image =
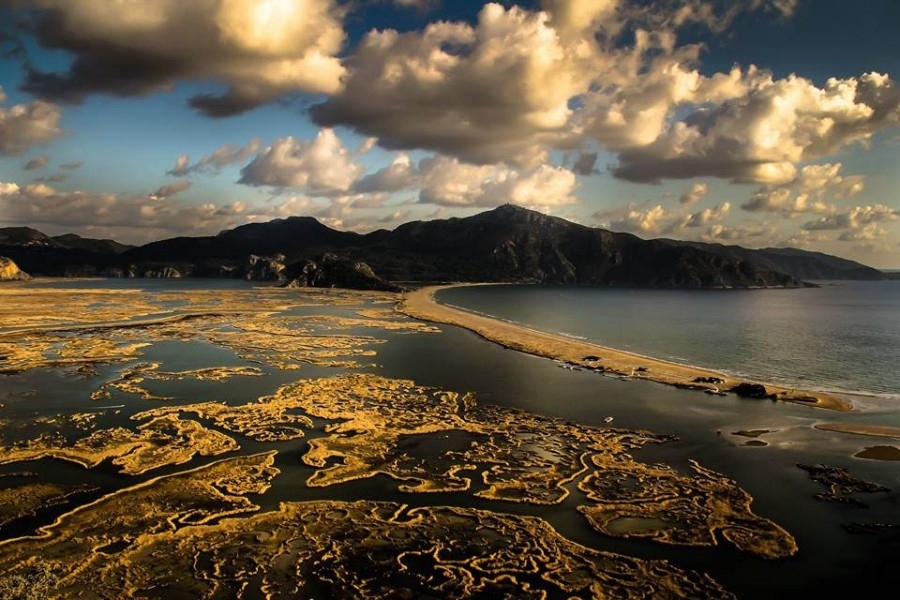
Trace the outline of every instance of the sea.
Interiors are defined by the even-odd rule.
[[[734,479],[753,496],[753,512],[776,522],[796,537],[800,552],[785,560],[766,560],[736,551],[724,541],[714,548],[671,547],[639,539],[612,539],[593,532],[574,508],[584,499],[572,484],[572,495],[560,505],[540,506],[481,500],[465,494],[409,494],[398,492],[397,482],[385,476],[324,488],[308,489],[303,483],[313,470],[300,462],[308,440],[260,445],[242,439],[242,454],[278,448],[277,466],[282,472],[269,492],[254,500],[265,510],[276,510],[279,502],[316,499],[389,500],[416,506],[458,505],[545,518],[561,535],[589,547],[642,558],[664,559],[680,567],[705,571],[742,599],[765,600],[851,593],[867,599],[883,586],[895,591],[900,560],[900,462],[856,457],[871,446],[900,445],[900,440],[816,430],[820,423],[860,423],[900,426],[900,281],[881,282],[818,282],[820,287],[789,290],[692,291],[563,286],[488,285],[454,288],[438,292],[437,301],[535,328],[659,358],[731,372],[753,380],[834,391],[852,401],[856,410],[841,413],[794,404],[709,395],[641,380],[625,381],[591,371],[564,369],[554,361],[507,350],[459,327],[440,326],[440,335],[379,331],[377,336],[386,340],[364,372],[413,380],[422,385],[475,394],[479,403],[509,407],[601,427],[611,417],[613,426],[674,436],[676,441],[633,451],[637,460],[666,463],[689,473],[691,460]],[[0,377],[9,418],[90,409],[89,391],[122,367],[117,366],[81,382],[47,370]],[[219,398],[233,404],[252,401],[299,377],[330,377],[341,371],[317,366],[290,373],[263,365],[266,376],[213,385],[206,391],[188,383],[170,382],[164,390],[182,404]],[[201,456],[187,464],[127,479],[106,464],[90,471],[61,461],[41,460],[26,467],[60,483],[91,482],[104,492],[213,461]],[[847,469],[853,476],[885,486],[890,491],[857,495],[864,505],[823,501],[815,497],[826,489],[796,465],[821,464]],[[152,345],[141,360],[158,360],[172,370],[224,363],[222,349],[191,341],[188,353],[174,341]],[[96,280],[32,284],[148,290],[220,289],[247,283],[198,280]],[[52,507],[0,534],[25,535],[52,521],[65,507]],[[149,406],[137,398],[115,399],[125,405],[115,425],[134,427],[128,416]],[[352,317],[358,307],[330,307],[327,312]],[[853,533],[853,524],[878,525],[877,533]],[[290,315],[321,314],[321,308],[297,306]],[[734,432],[756,429],[770,432],[753,440]],[[23,469],[22,465],[0,466],[0,476]]]
[[[900,400],[900,281],[820,281],[815,288],[742,290],[690,290],[640,289],[582,286],[489,285],[454,288],[437,293],[440,302],[538,329],[670,361],[718,370],[748,379],[799,388],[887,396]]]

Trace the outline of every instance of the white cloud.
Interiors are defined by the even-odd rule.
[[[179,180],[172,183],[161,186],[149,196],[153,201],[161,198],[169,198],[187,189],[191,186],[191,182],[188,180]]]
[[[708,184],[704,182],[695,183],[679,197],[679,202],[684,205],[693,205],[707,195],[709,188]]]
[[[246,201],[191,203],[183,202],[174,196],[191,182],[184,181],[162,187],[153,194],[141,195],[121,195],[112,193],[58,190],[44,183],[33,183],[22,186],[15,183],[0,182],[0,212],[7,223],[19,223],[47,230],[49,234],[75,231],[96,237],[110,238],[129,243],[145,243],[178,235],[198,236],[214,234],[222,230],[251,222],[267,221],[276,218],[320,212],[328,207],[329,202],[303,197],[290,197],[281,202],[267,202],[263,204],[253,204]]]
[[[76,102],[86,94],[99,92],[121,95],[143,94],[171,88],[180,80],[215,81],[227,86],[225,93],[194,96],[190,104],[209,115],[220,116],[236,114],[294,92],[335,93],[345,72],[337,56],[344,42],[343,9],[336,0],[148,0],[127,3],[119,0],[32,0],[26,3],[36,9],[33,29],[41,45],[72,51],[74,60],[66,71],[49,73],[30,70],[24,89],[48,98]]]
[[[870,225],[892,221],[900,221],[900,210],[883,205],[873,205],[869,206],[856,206],[845,211],[822,217],[804,224],[803,228],[810,231],[823,230],[837,230],[846,229],[859,231]]]
[[[0,155],[19,155],[36,145],[49,142],[61,136],[63,132],[60,127],[61,113],[60,109],[53,104],[39,100],[27,103],[17,104],[7,108],[0,106]],[[4,103],[7,97],[0,86],[0,104]]]
[[[211,154],[203,157],[195,163],[191,164],[188,156],[184,154],[179,155],[173,168],[166,173],[177,177],[183,177],[192,173],[218,173],[226,166],[245,160],[258,151],[260,143],[260,138],[255,138],[244,146],[239,146],[227,144],[218,148]]]
[[[240,182],[249,185],[299,188],[312,195],[328,196],[347,192],[364,170],[356,161],[332,129],[322,129],[314,140],[300,141],[291,136],[279,139],[262,150],[241,172]]]
[[[660,203],[647,208],[643,208],[633,203],[622,207],[596,213],[594,217],[600,225],[615,231],[622,231],[647,236],[658,236],[663,235],[679,237],[693,237],[697,235],[688,230],[704,227],[721,226],[719,222],[730,213],[731,203],[725,202],[717,206],[707,207],[693,213],[686,211],[687,204],[675,209],[667,209]]]
[[[409,188],[415,184],[418,176],[417,170],[407,154],[399,154],[390,165],[363,177],[356,182],[353,187],[355,192],[394,192]]]
[[[722,204],[714,207],[708,207],[690,215],[680,223],[680,227],[698,227],[707,226],[715,222],[719,221],[729,213],[731,208],[730,203],[726,202]]]
[[[751,200],[740,207],[751,212],[776,212],[790,218],[802,213],[826,213],[833,212],[837,209],[826,200],[831,197],[842,200],[854,196],[865,188],[865,178],[861,176],[841,176],[842,163],[833,164],[807,165],[790,181],[782,184],[762,187],[756,192]]]
[[[454,158],[438,156],[421,160],[420,165],[420,202],[448,206],[475,206],[490,207],[511,203],[528,207],[565,205],[579,202],[574,194],[578,186],[577,178],[573,172],[562,167],[544,165],[531,169],[521,170],[499,165],[474,165],[461,162]]]
[[[480,11],[477,24],[439,22],[430,24],[422,32],[373,31],[365,36],[347,63],[350,68],[343,88],[324,103],[311,109],[314,120],[323,125],[347,124],[368,135],[378,136],[381,146],[395,149],[416,148],[429,149],[474,162],[489,163],[508,161],[534,166],[546,156],[546,144],[565,135],[571,111],[568,100],[587,90],[596,57],[588,40],[578,39],[564,44],[550,24],[550,14],[488,3]]]
[[[716,176],[736,181],[778,184],[787,182],[797,176],[796,163],[832,155],[848,145],[867,142],[877,130],[900,124],[900,91],[888,76],[870,72],[858,78],[829,79],[821,89],[808,80],[794,75],[777,81],[769,74],[749,70],[733,91],[746,87],[744,94],[730,96],[711,106],[699,107],[686,117],[662,128],[643,139],[635,139],[632,148],[620,147],[619,164],[613,171],[617,176],[636,181],[657,181],[662,178],[682,178],[698,176]],[[702,94],[686,95],[686,100],[699,101]]]
[[[771,240],[775,231],[768,223],[761,223],[730,226],[719,224],[712,225],[700,236],[702,241],[714,243],[723,242],[735,244],[749,244],[757,247],[771,244]]]

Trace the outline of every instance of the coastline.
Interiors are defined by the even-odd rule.
[[[400,312],[414,318],[465,328],[490,341],[510,349],[563,362],[573,367],[592,369],[602,368],[603,372],[627,378],[642,379],[679,387],[711,392],[728,390],[742,383],[756,383],[704,368],[680,364],[611,348],[561,335],[544,332],[438,303],[433,296],[436,292],[448,288],[483,284],[464,283],[424,287],[404,293],[396,308]],[[765,384],[766,394],[774,394],[774,400],[843,412],[852,410],[852,404],[829,393]],[[719,380],[714,383],[701,381],[697,379]]]

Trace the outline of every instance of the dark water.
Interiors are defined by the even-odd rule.
[[[900,281],[876,282],[820,282],[822,287],[805,289],[702,291],[633,289],[581,286],[478,286],[444,290],[437,297],[442,302],[520,323],[537,329],[560,333],[650,356],[726,371],[749,378],[797,387],[900,396],[900,377],[896,376],[900,360]]]
[[[479,403],[513,407],[594,426],[613,416],[615,426],[678,436],[678,441],[635,451],[636,459],[687,468],[689,458],[734,479],[754,497],[753,512],[776,522],[795,536],[801,550],[789,560],[769,561],[735,551],[727,542],[713,548],[677,548],[640,540],[612,539],[593,532],[574,508],[584,500],[572,484],[572,494],[562,505],[543,507],[476,499],[470,494],[406,494],[398,491],[396,482],[384,476],[326,488],[307,488],[304,483],[314,470],[301,464],[309,439],[322,435],[321,425],[305,439],[268,445],[240,437],[241,454],[278,449],[277,465],[281,472],[270,491],[255,500],[266,510],[275,510],[281,501],[322,499],[399,501],[412,505],[456,505],[545,518],[563,535],[586,546],[637,557],[666,559],[679,566],[707,572],[741,598],[766,600],[854,592],[854,597],[873,598],[872,591],[896,581],[896,565],[900,564],[900,540],[882,541],[875,535],[849,534],[842,525],[855,522],[900,524],[900,463],[853,458],[864,447],[898,441],[814,430],[818,422],[852,421],[900,426],[900,404],[887,395],[899,389],[880,359],[877,376],[840,387],[880,392],[879,396],[856,398],[857,412],[834,413],[797,405],[712,396],[644,381],[627,382],[586,371],[563,370],[555,362],[504,349],[460,328],[442,327],[440,334],[406,334],[362,329],[359,333],[383,338],[369,372],[460,392],[474,392]],[[708,293],[496,286],[447,291],[440,299],[549,330],[590,337],[610,327],[618,338],[595,338],[600,342],[648,354],[755,373],[760,362],[792,379],[794,371],[745,340],[778,338],[779,322],[796,321],[850,333],[849,323],[881,320],[892,324],[873,329],[868,355],[897,356],[899,343],[887,348],[876,345],[897,336],[899,285],[864,294],[866,286],[854,284],[809,290]],[[0,378],[0,391],[6,393],[4,415],[14,421],[36,415],[92,410],[88,393],[124,367],[116,364],[83,381],[45,370]],[[166,382],[153,391],[176,396],[175,404],[219,399],[235,404],[253,401],[298,378],[333,376],[345,370],[310,366],[288,373],[263,364],[264,375],[221,382]],[[199,457],[185,465],[168,467],[137,478],[122,475],[106,464],[92,470],[52,460],[0,467],[0,473],[28,469],[59,483],[89,483],[101,487],[96,495],[167,473],[180,471],[215,460]],[[847,468],[853,475],[890,487],[890,492],[865,495],[868,508],[817,501],[813,495],[824,490],[795,465],[799,463],[820,463]],[[140,360],[159,360],[165,369],[248,363],[219,347],[195,340],[158,342]],[[109,404],[124,405],[101,426],[135,426],[128,416],[156,405],[119,393]],[[352,307],[301,307],[285,314],[354,314]],[[739,429],[770,429],[761,448],[745,445],[750,439],[732,434]],[[19,534],[52,520],[62,507],[16,525]],[[443,453],[460,440],[431,441],[414,451]],[[723,358],[736,352],[723,344],[734,337],[745,358],[723,366]],[[793,333],[782,339],[821,339],[820,333]],[[844,354],[845,371],[864,362]],[[207,290],[200,281],[172,283]],[[687,341],[693,321],[702,333]],[[672,352],[661,352],[660,339],[668,339]],[[728,316],[755,315],[747,320],[729,322]],[[679,322],[680,335],[667,330]],[[655,335],[653,326],[670,323]],[[862,310],[852,303],[866,297]],[[864,356],[864,343],[854,350]],[[757,325],[770,333],[753,332]],[[800,363],[817,363],[810,357]]]

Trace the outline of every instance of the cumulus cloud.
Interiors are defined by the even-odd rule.
[[[41,169],[49,163],[50,159],[49,155],[41,155],[29,160],[24,166],[24,170],[34,170]]]
[[[809,231],[826,230],[840,230],[845,229],[859,231],[871,225],[892,221],[900,220],[900,210],[883,205],[874,205],[870,206],[857,206],[845,211],[826,216],[808,222],[802,227]]]
[[[295,92],[333,93],[338,89],[344,70],[338,57],[345,37],[342,24],[344,10],[336,0],[147,0],[138,3],[115,0],[31,0],[24,3],[34,9],[31,29],[42,46],[70,51],[75,57],[66,71],[45,72],[29,67],[24,89],[43,98],[64,102],[79,102],[86,94],[101,93],[129,96],[170,89],[180,80],[215,81],[227,87],[223,93],[196,95],[189,103],[206,115],[218,117],[236,114]]]
[[[842,163],[809,165],[802,168],[795,178],[787,183],[762,187],[754,195],[750,201],[741,205],[742,209],[752,212],[772,212],[781,213],[788,217],[803,213],[827,213],[835,210],[833,205],[826,201],[828,197],[843,200],[859,193],[865,188],[865,178],[861,176],[841,176]]]
[[[370,192],[394,192],[409,188],[416,183],[418,175],[417,169],[412,163],[408,155],[400,154],[390,165],[363,177],[356,182],[353,187],[354,191],[363,193]]]
[[[187,189],[191,186],[191,182],[188,180],[179,180],[175,182],[161,186],[154,192],[150,196],[151,199],[169,198]]]
[[[673,235],[681,237],[689,233],[686,229],[715,226],[721,227],[720,221],[731,212],[731,204],[726,202],[716,206],[707,207],[695,212],[687,212],[684,207],[669,210],[660,204],[644,208],[632,203],[622,207],[596,213],[594,217],[601,225],[616,231],[622,231],[647,236]]]
[[[690,215],[680,223],[682,227],[700,227],[709,225],[720,220],[730,212],[731,207],[730,203],[726,202],[722,204],[714,207],[708,207],[701,210]]]
[[[543,165],[532,169],[520,170],[501,165],[474,165],[462,162],[454,158],[436,156],[421,160],[419,165],[421,190],[419,196],[420,202],[448,206],[470,206],[493,207],[508,203],[529,207],[542,207],[572,204],[579,202],[574,194],[578,186],[577,178],[573,172],[562,167]]]
[[[248,185],[299,188],[312,195],[330,196],[347,192],[362,173],[363,167],[355,162],[351,154],[332,129],[322,129],[314,140],[300,141],[291,136],[279,139],[265,148],[242,170],[239,182]]]
[[[322,203],[307,198],[291,197],[279,203],[252,204],[245,201],[191,204],[182,202],[168,194],[157,192],[145,195],[124,195],[102,192],[70,191],[60,190],[44,183],[33,183],[22,186],[15,183],[0,182],[0,212],[7,222],[47,228],[55,232],[82,231],[97,237],[111,238],[130,243],[144,243],[177,235],[208,235],[249,222],[263,221],[321,210]],[[186,184],[172,184],[177,188]]]
[[[734,89],[719,103],[698,108],[682,119],[658,128],[631,147],[622,147],[614,173],[622,178],[634,181],[658,181],[663,178],[683,178],[701,176],[715,176],[739,182],[785,183],[797,176],[796,163],[830,155],[851,144],[868,142],[879,129],[900,124],[900,90],[887,75],[868,73],[857,78],[829,79],[821,89],[808,80],[797,76],[776,80],[769,74],[751,70],[735,81]],[[700,101],[704,94],[696,92],[685,95],[685,100]],[[670,108],[678,102],[671,97]]]
[[[6,99],[5,94],[0,86],[0,155],[18,155],[22,154],[35,145],[49,142],[61,136],[63,132],[60,127],[61,111],[56,105],[40,100],[14,105],[8,108],[2,106]]]
[[[679,201],[682,205],[693,205],[707,195],[709,188],[708,184],[704,182],[696,182],[689,189],[680,196]]]
[[[260,144],[260,138],[255,138],[245,146],[225,145],[218,148],[211,154],[203,157],[195,163],[190,162],[189,156],[182,154],[177,157],[175,164],[166,174],[181,177],[194,173],[218,173],[226,166],[245,160],[258,151]]]
[[[729,226],[722,224],[715,224],[710,226],[700,237],[702,241],[714,243],[722,242],[733,243],[748,243],[754,246],[771,245],[772,236],[775,231],[768,223],[762,222],[763,223],[747,224],[733,226]]]
[[[346,124],[367,135],[378,136],[380,145],[392,149],[427,148],[472,162],[491,163],[507,160],[534,166],[545,156],[545,143],[564,135],[571,111],[569,99],[587,90],[596,57],[586,37],[564,43],[551,25],[549,13],[529,11],[515,6],[507,9],[498,4],[486,4],[479,13],[476,24],[440,22],[429,24],[424,30],[401,33],[391,30],[369,32],[346,63],[349,69],[343,88],[324,103],[311,107],[312,118],[322,126]]]

